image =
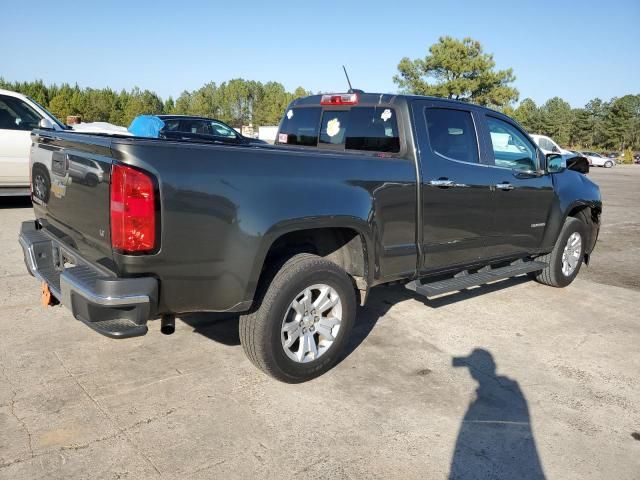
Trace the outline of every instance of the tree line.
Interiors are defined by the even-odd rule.
[[[458,39],[446,35],[429,47],[426,57],[414,59],[402,58],[398,65],[398,74],[394,76],[394,81],[403,92],[424,95],[430,95],[470,102],[500,110],[516,119],[531,133],[548,135],[562,146],[579,149],[614,150],[621,151],[640,150],[640,95],[627,95],[605,101],[599,98],[592,99],[583,108],[573,108],[563,99],[555,96],[539,106],[528,97],[514,107],[520,93],[512,85],[516,78],[512,69],[496,70],[493,55],[485,52],[480,42],[470,38]]]
[[[300,86],[293,92],[287,92],[283,85],[277,82],[269,82],[263,83],[239,78],[218,84],[211,82],[194,91],[184,91],[174,100],[171,96],[164,100],[154,92],[136,87],[130,90],[115,91],[109,88],[98,89],[90,88],[81,88],[77,84],[47,85],[41,80],[29,82],[9,82],[0,77],[0,88],[19,92],[27,95],[46,108],[65,123],[67,116],[74,115],[80,116],[83,122],[103,121],[119,125],[128,126],[135,117],[141,114],[181,114],[196,115],[217,118],[235,127],[251,124],[256,125],[277,125],[287,105],[295,98],[312,94]]]
[[[430,46],[425,57],[412,60],[405,57],[398,63],[398,74],[392,78],[402,92],[449,98],[495,108],[515,118],[531,133],[547,134],[562,146],[577,149],[630,151],[640,149],[640,95],[627,95],[606,101],[599,98],[591,99],[583,108],[573,108],[563,99],[555,96],[539,106],[528,97],[518,104],[519,92],[512,85],[516,78],[512,69],[496,70],[493,55],[485,52],[480,42],[470,38],[458,39],[446,36]],[[77,85],[45,85],[41,80],[30,82],[7,82],[0,77],[0,87],[27,94],[64,121],[68,115],[80,115],[85,122],[103,121],[126,126],[139,114],[187,114],[217,118],[237,127],[249,124],[256,126],[277,124],[290,100],[312,93],[301,87],[290,93],[278,82],[260,82],[239,78],[218,84],[211,82],[196,90],[183,92],[175,100],[170,97],[164,100],[154,92],[137,88],[117,92],[109,88],[99,89],[81,88]]]
[[[583,108],[573,108],[565,101],[557,96],[538,106],[532,99],[526,98],[514,109],[510,107],[504,108],[505,113],[510,114],[530,132],[540,132],[553,138],[557,143],[579,149],[613,150],[619,151],[632,150],[640,150],[640,95],[627,95],[606,101],[596,98],[592,99]]]

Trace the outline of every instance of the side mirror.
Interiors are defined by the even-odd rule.
[[[559,173],[563,171],[567,168],[566,163],[562,155],[556,153],[546,154],[547,169],[549,173]]]
[[[39,123],[39,125],[38,125],[40,129],[52,130],[54,129],[54,125],[52,121],[46,118],[42,118]]]

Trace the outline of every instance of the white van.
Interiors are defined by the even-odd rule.
[[[0,196],[29,195],[29,156],[31,144],[30,134],[33,129],[39,127],[42,120],[47,120],[45,128],[50,128],[57,131],[66,130],[70,128],[64,125],[42,106],[27,96],[16,92],[0,89]],[[71,127],[79,132],[131,136],[125,127],[118,126],[103,122],[80,123]],[[92,179],[98,178],[103,173],[95,171],[87,178]],[[91,165],[84,165],[83,169],[91,169]]]
[[[31,143],[30,135],[33,128],[38,128],[41,120],[45,118],[49,120],[53,130],[64,130],[65,126],[58,121],[54,116],[36,102],[28,97],[18,93],[0,89],[0,196],[29,194],[29,155]]]
[[[573,153],[568,150],[561,148],[554,140],[549,137],[544,135],[534,134],[530,134],[530,136],[538,146],[545,154],[556,153],[562,154],[564,155]]]

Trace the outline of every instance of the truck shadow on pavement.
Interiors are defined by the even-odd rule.
[[[469,405],[459,429],[449,474],[449,480],[484,479],[544,479],[545,475],[539,457],[531,425],[528,404],[518,382],[506,376],[497,375],[495,362],[491,353],[484,349],[476,348],[468,357],[454,357],[452,363],[454,367],[467,367],[473,379],[477,382],[476,397]]]
[[[475,397],[469,404],[460,425],[450,466],[449,480],[483,479],[545,479],[531,425],[528,403],[517,381],[506,376],[497,374],[497,365],[491,353],[483,348],[476,348],[467,357],[453,357],[452,367],[468,368],[469,374],[478,384]],[[515,278],[427,301],[398,285],[373,289],[368,307],[359,308],[358,317],[347,346],[338,364],[354,352],[370,334],[377,322],[397,302],[413,298],[419,299],[435,309],[459,301],[524,283],[530,280],[527,276]],[[181,319],[198,333],[226,345],[240,345],[238,330],[239,315],[203,313],[186,315]]]
[[[433,299],[427,299],[416,294],[400,285],[380,286],[371,290],[369,299],[366,307],[359,307],[356,321],[344,352],[338,364],[354,352],[373,330],[379,319],[385,315],[396,303],[414,298],[432,308],[439,308],[456,302],[470,299],[482,295],[531,281],[528,276],[521,276],[458,292]],[[239,327],[239,315],[232,313],[218,313],[204,312],[182,315],[180,320],[192,327],[194,331],[214,341],[231,346],[240,346]]]

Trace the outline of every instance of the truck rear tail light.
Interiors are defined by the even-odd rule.
[[[123,253],[139,253],[153,251],[156,245],[156,216],[154,182],[150,175],[130,167],[114,163],[111,174],[110,208],[111,230],[111,240],[112,248]]]
[[[358,103],[358,93],[348,93],[346,94],[331,94],[323,95],[321,99],[321,105],[354,105]]]

